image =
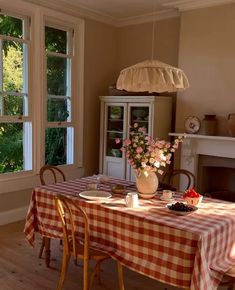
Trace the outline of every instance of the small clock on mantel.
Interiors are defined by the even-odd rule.
[[[185,130],[186,133],[190,134],[194,134],[198,133],[201,125],[199,118],[195,116],[188,116],[185,120],[184,124]]]

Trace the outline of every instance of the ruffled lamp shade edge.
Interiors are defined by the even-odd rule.
[[[189,82],[184,72],[180,69],[161,62],[156,60],[147,60],[137,64],[124,69],[121,71],[117,81],[117,89],[122,90],[133,92],[156,92],[160,93],[165,92],[174,92],[184,90],[189,87]]]

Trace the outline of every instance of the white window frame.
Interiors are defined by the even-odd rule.
[[[45,57],[45,48],[44,44],[45,38],[44,31],[45,33],[45,26],[56,27],[54,28],[65,30],[73,30],[73,50],[72,55],[73,61],[71,71],[72,76],[71,83],[71,99],[72,107],[71,114],[72,118],[71,123],[74,129],[74,138],[73,142],[74,146],[74,156],[70,155],[70,161],[73,157],[74,163],[72,164],[60,165],[63,170],[67,170],[73,171],[78,168],[82,168],[83,164],[83,129],[84,93],[84,81],[83,77],[84,73],[84,20],[72,17],[62,13],[53,11],[45,8],[41,8],[41,20],[43,28],[41,32],[42,41],[41,42],[43,54],[40,62],[43,66],[43,91],[42,93],[44,97],[43,100],[44,103],[42,107],[43,111],[42,115],[44,116],[40,129],[41,140],[45,140],[45,128],[50,127],[54,128],[53,124],[47,122],[47,81]],[[41,159],[36,162],[39,166],[37,170],[44,164],[45,149],[44,144],[41,147],[40,152],[38,152],[37,157]],[[69,127],[61,121],[60,127]],[[68,135],[69,143],[73,137]],[[38,128],[36,132],[39,132]]]
[[[30,27],[30,17],[22,15],[18,15],[14,13],[10,13],[7,11],[1,11],[1,14],[5,14],[12,17],[22,20],[22,24],[23,33],[24,37],[20,38],[4,35],[0,35],[0,50],[2,54],[2,41],[15,41],[18,43],[22,44],[24,53],[23,54],[23,85],[22,92],[9,91],[5,92],[2,89],[1,94],[2,96],[6,95],[10,95],[17,96],[27,97],[27,102],[24,101],[24,113],[26,113],[22,115],[6,116],[0,116],[0,123],[23,123],[23,167],[22,171],[18,172],[16,174],[24,173],[24,171],[32,171],[33,167],[33,163],[32,138],[33,140],[32,131],[32,115],[30,103],[31,101],[31,96],[29,88],[29,73],[28,75],[30,65],[29,56],[31,52]],[[3,88],[3,84],[2,82],[3,78],[2,73],[3,67],[2,58],[0,58],[0,88]],[[0,174],[1,177],[10,178],[16,172],[10,172],[8,173]]]
[[[67,33],[67,53],[60,53],[48,51],[44,47],[44,65],[46,70],[44,72],[46,75],[47,65],[47,60],[49,56],[59,57],[67,60],[67,65],[66,70],[67,74],[66,79],[67,83],[66,88],[66,95],[61,95],[57,96],[48,94],[47,84],[46,80],[45,87],[45,107],[47,111],[47,102],[49,98],[54,98],[59,99],[59,98],[69,100],[70,107],[73,108],[73,92],[71,86],[73,75],[72,69],[74,60],[75,59],[74,55],[73,42],[73,28],[69,27],[62,26],[57,23],[52,22],[48,19],[49,20],[45,19],[44,32],[46,27],[49,27],[68,32]],[[70,110],[70,114],[67,121],[59,122],[61,121],[48,122],[46,116],[45,126],[47,127],[44,129],[51,128],[67,128],[67,138],[66,142],[67,146],[66,155],[66,164],[60,166],[71,165],[75,164],[74,155],[74,125],[75,127],[73,115],[74,110]]]
[[[30,29],[30,34],[31,42],[30,46],[31,52],[29,59],[29,75],[28,82],[29,88],[28,93],[31,94],[31,102],[29,99],[29,114],[28,119],[32,117],[33,142],[32,143],[33,153],[32,158],[33,166],[33,170],[11,173],[0,174],[0,194],[7,192],[18,191],[24,189],[31,188],[39,184],[39,170],[44,163],[44,145],[42,141],[44,137],[46,115],[45,104],[45,100],[42,96],[46,96],[45,92],[44,55],[44,26],[47,21],[63,27],[73,28],[74,32],[74,44],[75,60],[72,68],[72,72],[76,79],[75,83],[72,79],[71,87],[73,98],[72,115],[75,135],[74,140],[69,141],[74,143],[74,165],[63,165],[63,169],[65,169],[67,178],[83,175],[83,122],[84,90],[83,85],[84,63],[84,20],[62,13],[19,0],[9,1],[4,1],[0,0],[1,8],[7,14],[12,16],[17,15],[31,18]],[[25,140],[26,144],[30,140]]]

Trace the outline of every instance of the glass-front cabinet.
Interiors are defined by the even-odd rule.
[[[125,106],[118,104],[107,104],[106,112],[107,110],[106,126],[105,130],[106,134],[105,141],[106,139],[106,156],[121,157],[122,157],[122,153],[120,149],[121,148],[121,144],[116,144],[115,140],[118,138],[122,140],[123,139],[124,131],[124,118]]]
[[[171,124],[171,114],[172,101],[171,97],[147,96],[101,96],[101,111],[100,134],[100,173],[119,178],[131,180],[135,180],[135,176],[133,171],[127,162],[125,155],[121,150],[123,140],[127,138],[129,135],[130,128],[137,122],[140,127],[145,127],[147,132],[155,137],[158,137],[162,139],[168,139],[168,133],[170,132]],[[121,140],[120,144],[115,142],[117,139]]]
[[[149,105],[137,104],[132,104],[132,102],[129,106],[129,121],[128,123],[132,128],[135,123],[138,123],[140,127],[145,127],[145,128],[148,133],[149,129],[149,123],[150,107]]]

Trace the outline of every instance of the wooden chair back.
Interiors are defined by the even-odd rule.
[[[63,236],[64,250],[68,255],[72,255],[76,258],[78,256],[77,247],[77,243],[79,242],[79,238],[75,233],[77,218],[75,222],[74,217],[79,215],[80,219],[81,217],[81,222],[79,223],[80,229],[82,226],[84,232],[81,244],[84,246],[84,250],[83,259],[88,259],[89,255],[89,225],[88,218],[86,213],[80,206],[76,204],[70,199],[63,195],[58,194],[55,198],[56,207],[63,229]],[[76,215],[72,212],[76,209]],[[81,241],[81,236],[80,239]]]
[[[61,274],[57,289],[58,290],[62,289],[67,271],[68,266],[68,262],[71,255],[75,257],[75,263],[78,258],[83,260],[83,290],[91,290],[95,276],[99,277],[100,273],[100,264],[107,259],[111,257],[100,250],[92,248],[94,247],[89,248],[89,223],[87,215],[85,211],[78,205],[74,201],[63,195],[57,195],[55,198],[56,208],[63,227],[63,237],[64,245],[63,258],[61,270]],[[118,275],[119,289],[124,290],[122,267],[121,264],[117,261],[118,269]],[[92,272],[88,281],[89,260],[96,260],[96,264]]]
[[[174,182],[176,177],[178,177],[181,175],[185,176],[186,180],[186,188],[185,186],[184,190],[187,190],[191,188],[195,188],[196,183],[195,181],[195,177],[193,173],[187,170],[183,169],[171,169],[169,170],[163,174],[162,181],[164,183],[166,183],[170,185],[175,187],[175,183]]]
[[[64,181],[66,180],[65,175],[61,169],[55,166],[51,165],[45,165],[40,169],[39,173],[41,185],[51,184],[52,183],[56,183],[60,181]],[[43,237],[42,242],[39,253],[39,258],[42,258],[42,256],[45,246],[46,241],[45,237]]]
[[[65,175],[61,169],[56,166],[50,165],[44,165],[40,170],[39,174],[40,176],[41,185],[45,185],[49,183],[55,183],[60,181],[64,181],[66,180]],[[46,181],[48,180],[48,173],[52,173],[50,175],[50,182]],[[52,176],[52,181],[51,179]]]
[[[223,279],[220,284],[220,286],[228,286],[227,289],[228,290],[232,290],[235,288],[233,287],[235,284],[235,266],[232,266],[228,271],[224,273],[224,275]]]

